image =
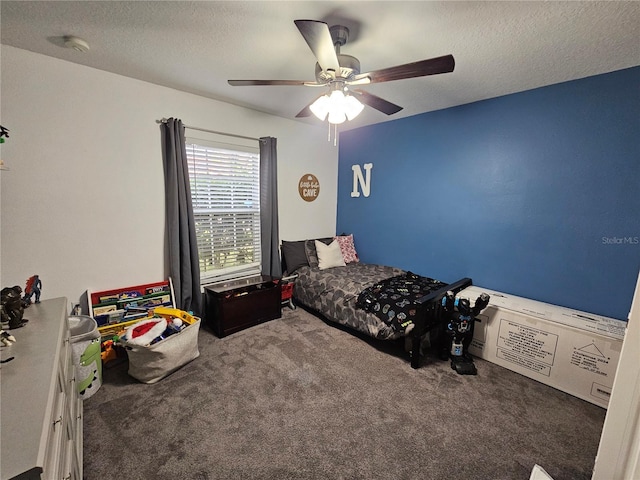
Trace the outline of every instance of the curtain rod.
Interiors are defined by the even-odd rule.
[[[195,127],[186,125],[182,125],[186,128],[199,131],[216,134],[234,137],[244,139],[255,141],[259,142],[261,139],[257,138],[228,133],[211,130]],[[169,120],[167,118],[163,118],[160,120],[156,120],[156,123],[160,124],[161,123],[165,123]]]

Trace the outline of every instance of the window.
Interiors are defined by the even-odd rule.
[[[198,139],[186,138],[186,145],[191,191],[202,283],[245,275],[259,273],[261,260],[259,152],[257,147],[217,144]]]

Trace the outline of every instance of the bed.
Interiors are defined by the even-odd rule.
[[[440,299],[449,289],[455,293],[471,285],[470,278],[463,278],[451,284],[393,267],[381,265],[367,264],[360,261],[354,247],[352,234],[332,237],[291,242],[283,240],[281,248],[284,272],[288,275],[297,274],[293,295],[296,303],[320,315],[330,321],[380,340],[393,340],[404,338],[409,341],[409,352],[412,368],[420,368],[420,344],[426,334],[439,324]]]

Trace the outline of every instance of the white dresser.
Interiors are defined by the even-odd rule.
[[[9,347],[2,347],[1,358],[15,357],[11,362],[0,364],[0,480],[14,479],[82,480],[82,402],[77,393],[67,317],[67,298],[56,298],[32,305],[25,309],[24,318],[30,320],[25,327],[10,331],[18,341]]]

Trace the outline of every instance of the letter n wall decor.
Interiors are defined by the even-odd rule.
[[[373,167],[373,163],[367,163],[363,165],[365,171],[364,176],[360,165],[352,165],[353,177],[353,188],[351,193],[351,197],[360,197],[361,194],[359,188],[359,186],[361,190],[364,197],[369,197],[370,193],[371,179],[371,171]]]

